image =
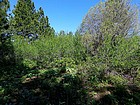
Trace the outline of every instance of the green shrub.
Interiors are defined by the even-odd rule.
[[[46,68],[51,66],[55,67],[54,66],[58,64],[63,63],[65,62],[66,66],[74,66],[76,62],[77,64],[79,63],[84,59],[82,58],[86,57],[84,47],[83,47],[81,42],[80,41],[80,36],[79,36],[61,35],[60,36],[50,37],[44,37],[29,44],[28,43],[23,37],[19,36],[14,36],[15,42],[13,43],[15,51],[16,59],[20,59],[24,61],[22,62],[27,64],[24,65],[28,66],[30,65],[26,63],[28,63],[35,62],[39,68]],[[32,66],[34,65],[35,67],[35,64],[31,64]],[[27,60],[28,58],[28,62]]]
[[[109,83],[116,85],[126,85],[128,82],[128,80],[127,80],[121,76],[119,75],[109,75],[108,79],[107,79]]]
[[[138,68],[136,77],[135,78],[135,82],[139,87],[140,85],[140,68]]]
[[[30,67],[28,68],[32,69],[36,67],[37,67],[37,62],[29,59],[24,59],[23,61],[23,65],[26,67]]]

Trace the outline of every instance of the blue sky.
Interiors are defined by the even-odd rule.
[[[83,18],[86,14],[90,8],[91,7],[95,5],[100,1],[102,0],[32,0],[35,4],[36,9],[39,9],[37,8],[42,7],[45,13],[49,18],[50,25],[54,28],[56,32],[63,30],[67,32],[71,31],[74,32],[77,30],[81,23]],[[9,0],[11,5],[11,10],[13,9],[13,5],[15,5],[17,1],[18,0]],[[137,4],[140,5],[140,0],[132,0],[133,4]]]

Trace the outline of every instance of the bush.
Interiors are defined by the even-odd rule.
[[[129,82],[127,80],[120,75],[109,75],[108,79],[107,77],[108,82],[114,85],[125,85]]]
[[[23,64],[25,67],[29,67],[29,69],[35,69],[33,68],[37,67],[37,62],[29,59],[25,59],[23,60]]]
[[[23,60],[24,63],[35,62],[39,68],[46,68],[48,67],[57,65],[57,63],[64,63],[64,61],[67,66],[72,66],[76,64],[77,62],[77,64],[86,59],[86,56],[84,48],[80,40],[80,36],[62,35],[53,37],[47,37],[41,38],[38,40],[34,41],[29,44],[23,37],[19,36],[14,36],[15,42],[13,43],[15,51],[16,59],[20,59]],[[28,64],[27,64],[28,66],[30,65]],[[34,63],[33,65],[35,65]]]

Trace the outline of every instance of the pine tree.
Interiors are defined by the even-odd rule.
[[[7,16],[7,9],[8,11],[10,4],[9,6],[9,1],[7,0],[0,0],[0,34],[3,29],[8,29],[8,22],[7,18],[8,14]]]
[[[17,5],[16,5],[14,10],[13,11],[14,16],[14,20],[13,24],[14,28],[17,32],[21,32],[22,35],[25,36],[29,33],[33,32],[34,30],[33,31],[34,27],[34,22],[35,16],[34,18],[35,14],[36,10],[35,11],[34,3],[30,0],[18,0]]]
[[[2,33],[4,31],[8,29],[9,26],[8,23],[7,15],[8,17],[7,12],[8,8],[9,10],[10,5],[8,0],[0,0],[0,40],[1,38],[0,42],[3,42]]]
[[[50,27],[49,20],[47,16],[45,16],[43,9],[40,7],[38,11],[36,11],[34,4],[31,0],[18,0],[17,5],[16,5],[14,10],[13,11],[14,16],[12,20],[12,23],[14,27],[14,31],[15,29],[19,35],[20,34],[24,36],[25,37],[30,34],[38,34],[39,36],[44,35],[48,35],[48,36],[52,34],[53,33],[54,35],[54,30]]]
[[[9,19],[8,21],[9,14],[8,16],[7,12],[10,7],[9,1],[7,0],[0,0],[0,66],[1,68],[9,66],[13,65],[12,66],[15,64],[15,58],[13,46],[11,42],[10,37],[9,35],[11,34],[8,33],[9,29]]]
[[[38,15],[38,19],[39,27],[38,31],[40,32],[37,32],[41,35],[47,36],[45,35],[49,36],[53,36],[51,35],[55,33],[54,32],[53,27],[52,29],[49,23],[49,20],[47,16],[45,16],[43,9],[40,7],[37,13]]]

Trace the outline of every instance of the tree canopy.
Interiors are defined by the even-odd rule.
[[[82,35],[83,34],[87,32],[91,34],[96,37],[102,37],[106,34],[112,34],[112,36],[116,36],[120,35],[125,36],[130,36],[137,33],[138,31],[138,8],[135,6],[133,6],[131,5],[129,0],[108,0],[104,2],[101,2],[94,7],[91,7],[90,9],[83,20],[83,21],[79,29],[79,31]]]
[[[16,31],[17,32],[21,33],[24,37],[25,36],[28,34],[32,33],[41,35],[45,35],[45,34],[49,36],[50,33],[51,35],[50,31],[52,32],[53,30],[50,25],[49,22],[49,20],[47,16],[46,17],[43,10],[40,6],[39,10],[36,10],[34,4],[31,0],[18,0],[18,1],[13,12],[14,15],[11,21],[12,21],[12,25]]]
[[[105,2],[101,2],[96,6],[91,8],[83,20],[80,29],[75,32],[77,33],[70,32],[66,32],[62,30],[58,33],[51,27],[48,16],[46,16],[44,10],[40,7],[37,11],[32,0],[18,0],[11,15],[7,13],[9,6],[8,0],[0,0],[0,76],[0,105],[72,105],[139,105],[140,101],[140,37],[138,33],[139,29],[138,12],[137,7],[133,6],[128,0],[106,0]]]
[[[3,29],[8,29],[8,22],[7,18],[8,14],[7,16],[7,10],[8,10],[10,5],[9,4],[8,0],[0,0],[0,34]]]
[[[91,37],[94,48],[90,49],[91,50],[96,50],[100,44],[101,46],[102,44],[102,43],[105,39],[106,36],[110,35],[111,37],[111,42],[112,46],[115,46],[117,42],[116,37],[129,37],[138,34],[139,30],[139,26],[138,9],[136,6],[132,6],[132,5],[129,0],[106,0],[105,2],[101,2],[94,7],[91,7],[90,9],[84,18],[82,23],[79,29],[79,33],[83,35],[90,34],[91,34],[90,38]]]

